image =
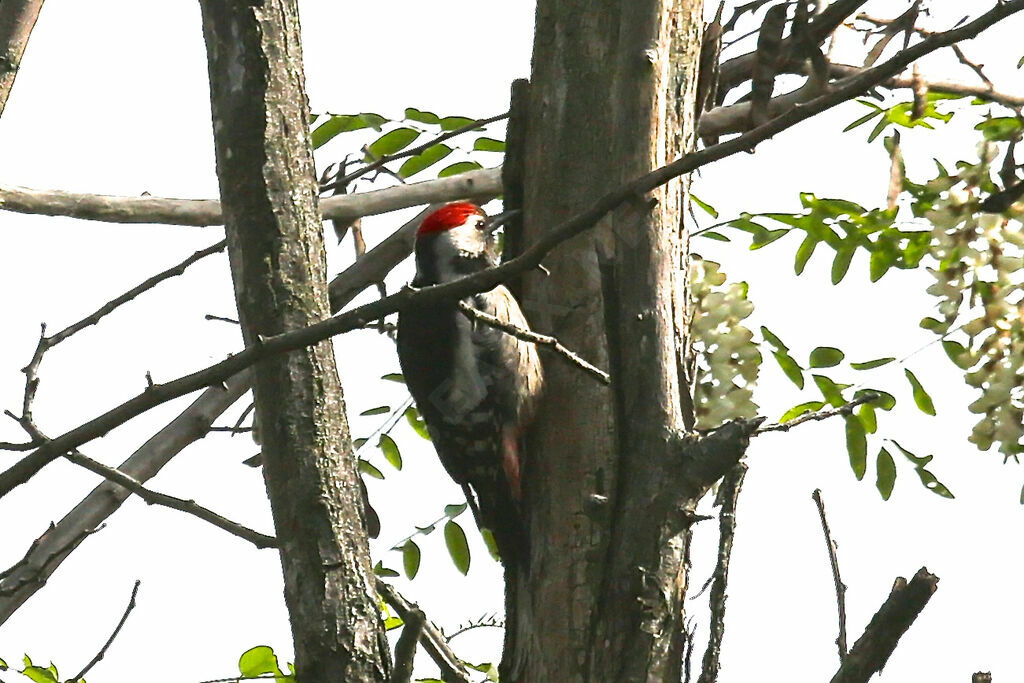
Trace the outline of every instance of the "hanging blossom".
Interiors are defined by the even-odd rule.
[[[1004,214],[982,213],[979,192],[991,189],[990,166],[997,154],[996,145],[986,142],[979,146],[980,161],[974,165],[962,164],[959,174],[941,176],[928,183],[927,188],[940,195],[925,216],[933,225],[931,254],[939,264],[929,270],[936,281],[926,290],[938,299],[939,320],[927,319],[921,324],[945,337],[959,330],[967,335],[968,342],[964,347],[953,341],[945,341],[947,350],[958,366],[966,370],[965,381],[982,393],[968,408],[982,417],[974,427],[969,440],[981,450],[989,450],[994,443],[1005,457],[1014,457],[1024,451],[1024,257],[1024,203],[1015,204]]]
[[[751,399],[762,358],[749,329],[739,323],[753,312],[753,305],[747,298],[746,283],[728,283],[718,264],[695,255],[690,260],[690,292],[692,319],[690,332],[696,357],[694,373],[694,403],[698,429],[712,429],[731,419],[754,418],[759,408]]]

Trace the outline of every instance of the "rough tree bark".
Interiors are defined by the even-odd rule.
[[[535,328],[552,333],[593,363],[612,369],[612,392],[564,364],[548,363],[548,393],[531,436],[525,480],[531,543],[529,576],[509,576],[509,617],[502,681],[680,680],[684,595],[687,491],[665,492],[665,482],[682,480],[679,434],[684,429],[685,387],[676,368],[685,342],[685,232],[682,227],[684,183],[677,180],[615,212],[592,232],[565,245],[547,260],[550,277],[532,276],[524,283],[524,305]],[[694,98],[701,26],[701,0],[539,0],[525,137],[524,216],[526,244],[546,228],[588,206],[596,197],[674,158],[692,147]]]
[[[43,4],[43,0],[3,0],[0,4],[0,114],[3,113],[18,72],[29,38]]]
[[[259,344],[262,338],[309,325],[328,316],[324,248],[308,129],[297,7],[294,0],[260,0],[226,3],[208,0],[201,3],[208,56],[218,173],[231,265],[242,328],[248,345]],[[388,676],[389,656],[374,592],[355,462],[331,343],[327,340],[308,348],[267,359],[254,367],[254,384],[266,481],[284,570],[285,596],[294,639],[298,680],[310,681],[382,681]]]

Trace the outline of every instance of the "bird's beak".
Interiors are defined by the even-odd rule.
[[[521,214],[522,213],[521,209],[513,209],[488,217],[485,222],[485,228],[488,233],[492,233],[500,227],[506,224],[513,218]]]

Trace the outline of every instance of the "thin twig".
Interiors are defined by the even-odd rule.
[[[474,293],[489,290],[498,284],[538,266],[548,253],[563,242],[591,228],[606,215],[624,203],[649,192],[673,179],[710,163],[753,148],[756,144],[860,94],[931,52],[976,35],[997,22],[1024,9],[1024,0],[1006,0],[970,22],[952,30],[936,34],[902,51],[885,62],[834,84],[828,92],[742,135],[688,154],[633,180],[607,194],[588,208],[548,230],[523,254],[494,268],[471,274],[448,283],[417,289],[409,288],[307,327],[263,339],[221,362],[165,384],[160,384],[45,444],[0,474],[0,497],[27,481],[44,466],[66,452],[102,435],[158,405],[201,388],[217,384],[270,355],[299,349],[362,326],[367,322],[412,307],[457,300]]]
[[[464,301],[460,301],[458,307],[463,314],[484,324],[499,330],[519,339],[525,341],[549,348],[571,364],[579,368],[605,385],[611,384],[609,374],[586,361],[560,343],[558,339],[552,336],[539,334],[527,329],[521,328],[475,308]]]
[[[87,327],[96,324],[105,316],[166,280],[183,274],[187,268],[200,260],[224,250],[226,246],[226,241],[222,240],[206,248],[199,250],[179,263],[145,280],[141,283],[115,298],[104,304],[96,311],[48,338],[47,343],[47,348],[52,348],[69,337]]]
[[[428,142],[391,155],[385,155],[362,168],[346,175],[330,183],[321,186],[321,192],[329,191],[339,187],[345,187],[354,180],[395,160],[417,155],[431,147],[467,132],[478,129],[495,122],[509,118],[509,111],[505,113],[486,118],[473,121],[465,125],[440,135]]]
[[[420,642],[427,653],[440,669],[442,679],[448,683],[470,683],[470,674],[460,659],[451,649],[446,639],[438,628],[428,619],[424,618]],[[389,604],[405,622],[414,609],[419,609],[407,600],[389,584],[376,577],[375,582],[377,593]]]
[[[723,480],[715,502],[721,505],[720,518],[720,534],[718,554],[710,595],[711,626],[709,640],[704,654],[701,673],[697,683],[714,683],[717,679],[721,646],[724,633],[727,582],[736,524],[736,508],[744,477],[748,468],[744,463],[737,463]]]
[[[148,489],[135,479],[116,469],[105,465],[86,456],[80,452],[74,451],[65,456],[68,460],[125,488],[137,495],[148,504],[166,507],[190,514],[251,543],[260,549],[277,547],[276,539],[232,521],[198,504],[192,500],[187,500]]]
[[[839,407],[805,413],[790,421],[783,423],[771,423],[758,428],[755,434],[770,432],[787,432],[794,427],[807,422],[824,420],[840,415],[845,416],[850,415],[855,407],[879,399],[880,395],[874,392],[865,392],[860,396],[855,398]]]
[[[820,489],[815,489],[811,495],[817,507],[820,520],[827,547],[836,593],[839,628],[836,643],[841,664],[846,658],[848,651],[846,625],[846,611],[845,596],[847,587],[842,581],[837,556],[837,545],[831,535],[822,498]]]
[[[103,659],[107,651],[120,632],[127,620],[130,614],[136,605],[136,598],[141,581],[137,579],[134,584],[129,602],[117,625],[105,643],[89,663],[75,676],[70,681],[75,682],[80,681],[97,663]]]

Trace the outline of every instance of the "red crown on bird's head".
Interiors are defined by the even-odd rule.
[[[417,236],[447,231],[465,224],[472,215],[486,216],[482,210],[474,204],[469,202],[455,202],[446,205],[429,214],[422,222],[417,232]]]

